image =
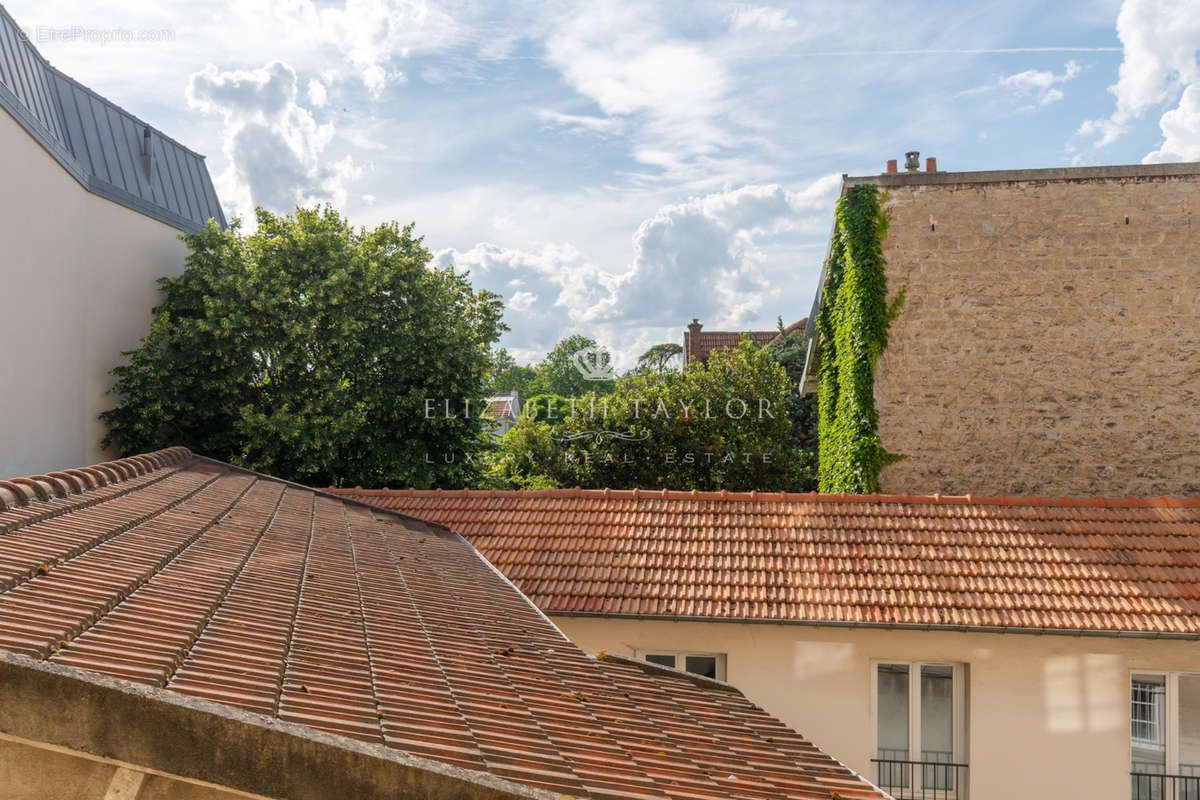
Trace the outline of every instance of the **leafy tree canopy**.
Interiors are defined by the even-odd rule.
[[[565,397],[577,397],[592,392],[604,394],[612,391],[616,382],[611,378],[599,380],[588,379],[580,369],[581,359],[594,368],[591,376],[602,374],[606,367],[611,375],[611,354],[592,338],[577,334],[562,339],[535,368],[536,375],[529,388],[531,394],[554,394]],[[582,358],[579,353],[586,353],[590,358]]]
[[[430,399],[439,413],[438,399],[480,398],[491,363],[489,349],[503,331],[501,298],[489,292],[473,290],[465,275],[431,265],[432,257],[410,225],[384,224],[372,230],[354,229],[336,212],[326,207],[280,216],[258,209],[256,232],[245,236],[236,222],[223,232],[212,223],[203,231],[183,237],[190,251],[183,275],[158,281],[166,297],[155,311],[150,333],[115,371],[118,405],[101,416],[110,428],[105,442],[126,454],[181,444],[203,454],[308,484],[461,486],[479,477],[470,461],[439,458],[440,454],[470,448],[484,437],[480,416],[427,414]]]
[[[640,356],[634,370],[636,372],[649,372],[660,373],[679,368],[682,360],[683,348],[679,343],[668,342],[654,345]]]
[[[610,395],[592,393],[576,401],[576,413],[555,426],[525,418],[503,438],[490,475],[498,485],[522,486],[541,485],[630,488],[799,490],[807,487],[811,474],[804,454],[798,450],[789,409],[795,385],[771,353],[745,339],[737,348],[712,354],[706,363],[698,362],[685,372],[633,373],[621,378]]]
[[[531,385],[537,374],[533,366],[517,364],[516,360],[503,348],[497,348],[492,353],[491,362],[486,390],[486,395],[491,396],[509,394],[512,390],[517,390],[522,398],[528,397]]]
[[[571,413],[572,407],[571,398],[567,398],[560,395],[548,394],[540,394],[531,397],[523,401],[522,412],[522,417],[530,417],[540,422],[544,422],[554,425],[560,424]]]

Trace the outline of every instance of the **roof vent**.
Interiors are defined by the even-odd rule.
[[[919,151],[909,151],[905,153],[905,165],[906,171],[911,172],[919,171]]]
[[[152,181],[152,147],[151,128],[148,126],[144,126],[142,144],[141,158],[143,167],[147,181]]]

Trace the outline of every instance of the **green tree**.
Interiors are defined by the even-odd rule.
[[[502,455],[522,465],[520,474],[492,472],[497,481],[519,486],[535,475],[553,485],[586,487],[759,490],[793,490],[803,487],[807,472],[793,436],[788,404],[794,388],[786,372],[768,352],[745,339],[737,348],[717,353],[685,372],[633,373],[621,378],[610,395],[591,393],[576,400],[576,413],[554,427],[531,428],[524,436],[501,440]]]
[[[801,383],[803,378],[809,340],[800,330],[786,331],[780,318],[778,322],[780,336],[765,347],[767,351],[777,363],[783,367],[792,385],[787,404],[788,417],[791,424],[791,434],[798,452],[797,457],[802,469],[803,476],[796,487],[797,491],[812,491],[817,489],[818,427],[817,397],[815,393],[803,394]]]
[[[548,394],[539,394],[524,400],[522,406],[522,416],[526,416],[541,422],[545,422],[552,425],[560,424],[571,412],[571,399],[560,395]]]
[[[683,348],[679,343],[668,342],[654,345],[640,356],[634,370],[638,372],[655,372],[659,373],[671,370],[678,369],[682,360]]]
[[[493,350],[485,394],[490,396],[507,394],[514,390],[518,391],[523,398],[529,395],[530,387],[537,374],[533,366],[519,365],[504,347]]]
[[[183,237],[190,251],[183,276],[159,280],[165,297],[155,312],[150,333],[115,371],[118,405],[101,416],[110,429],[104,443],[126,454],[182,444],[200,453],[308,484],[461,486],[480,477],[478,467],[454,454],[472,449],[485,437],[479,415],[443,414],[440,399],[480,398],[490,362],[489,349],[503,330],[499,296],[472,288],[465,274],[431,266],[432,256],[409,226],[392,223],[356,231],[331,208],[279,216],[257,209],[257,231],[245,236],[236,222],[223,232],[214,225]]]
[[[536,376],[529,388],[531,394],[553,394],[565,397],[581,396],[589,392],[606,393],[611,392],[615,384],[613,379],[592,380],[584,376],[579,367],[579,354],[584,351],[595,356],[591,360],[598,372],[607,366],[611,371],[611,355],[593,339],[579,334],[574,334],[561,340],[535,368]]]
[[[562,459],[562,446],[552,436],[552,425],[524,417],[500,439],[498,449],[490,454],[489,469],[485,483],[490,487],[513,489],[532,489],[559,488],[573,484],[574,475]]]

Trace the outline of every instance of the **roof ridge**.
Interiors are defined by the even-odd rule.
[[[734,492],[723,490],[710,491],[658,489],[584,489],[579,487],[548,489],[395,489],[387,488],[375,489],[330,487],[327,491],[340,496],[390,497],[443,497],[550,498],[706,500],[724,501],[842,503],[922,505],[1015,506],[1074,508],[1085,507],[1110,508],[1200,508],[1200,496],[1182,497],[1169,496],[1138,497],[1005,495],[984,496],[969,493],[961,495],[929,494],[884,494],[878,493],[859,495],[810,492],[806,493],[755,490]]]
[[[86,467],[57,471],[46,474],[0,480],[0,512],[26,506],[36,501],[48,501],[54,498],[64,498],[145,475],[156,470],[185,463],[194,455],[185,447],[172,447],[157,451],[101,463]]]

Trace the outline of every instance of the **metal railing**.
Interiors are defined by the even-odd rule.
[[[872,759],[876,766],[875,784],[898,800],[965,800],[967,793],[967,776],[968,764],[939,760],[918,761],[890,758]],[[1188,798],[1185,800],[1200,800],[1200,798]]]
[[[1200,775],[1176,775],[1134,770],[1131,774],[1131,800],[1200,800]]]

